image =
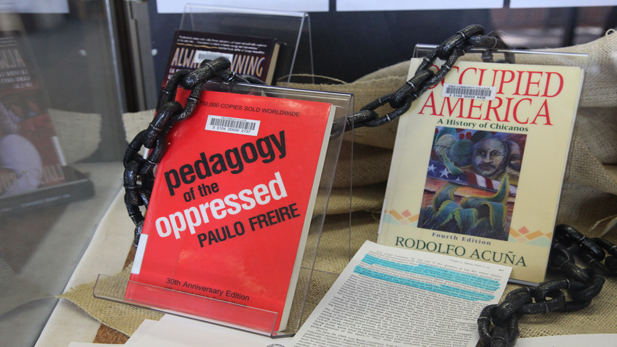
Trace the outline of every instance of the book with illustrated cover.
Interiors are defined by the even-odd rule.
[[[80,174],[67,167],[49,114],[47,97],[39,77],[34,58],[30,52],[26,39],[20,30],[0,32],[0,214],[18,211],[85,198],[94,194],[92,183]]]
[[[139,243],[130,281],[124,298],[134,303],[174,308],[182,307],[192,315],[224,320],[238,325],[245,325],[248,318],[241,314],[231,314],[224,308],[218,311],[191,304],[192,296],[176,298],[173,293],[151,293],[136,282],[278,313],[274,329],[284,331],[292,301],[323,167],[335,108],[329,103],[206,91],[191,117],[175,125],[168,135],[168,149],[157,167],[155,183]],[[180,90],[177,100],[185,100],[189,93]]]
[[[282,45],[273,38],[215,33],[211,33],[182,30],[177,30],[175,33],[162,84],[163,89],[175,72],[185,69],[194,70],[198,68],[200,64],[204,59],[213,60],[219,57],[226,57],[231,63],[230,70],[240,75],[251,75],[270,85],[274,79],[277,62]]]
[[[544,280],[559,200],[584,72],[578,67],[495,64],[460,61],[441,83],[426,91],[400,119],[385,199],[378,240],[381,244],[444,254],[512,266],[512,281],[538,283]],[[421,60],[413,59],[409,70],[412,76]]]

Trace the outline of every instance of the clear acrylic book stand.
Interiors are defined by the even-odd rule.
[[[99,275],[93,293],[95,297],[178,315],[222,325],[273,337],[280,337],[292,335],[298,330],[302,320],[324,221],[326,217],[327,206],[336,169],[346,121],[353,104],[353,96],[349,94],[300,90],[277,87],[238,84],[232,86],[219,83],[206,83],[205,92],[211,90],[232,93],[260,95],[281,98],[322,102],[331,104],[335,109],[333,130],[330,135],[318,193],[304,251],[287,329],[283,332],[273,331],[278,314],[274,312],[159,287],[130,281],[128,277],[114,277]],[[129,281],[132,286],[157,299],[152,302],[134,301],[126,298],[125,294]],[[241,315],[247,323],[239,325],[229,318]],[[205,279],[203,285],[208,285]],[[162,304],[160,298],[165,298]]]

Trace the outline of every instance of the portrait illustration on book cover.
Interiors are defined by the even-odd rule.
[[[418,226],[426,229],[437,230],[473,236],[477,236],[507,241],[517,191],[526,139],[526,135],[509,133],[436,126],[427,173]]]

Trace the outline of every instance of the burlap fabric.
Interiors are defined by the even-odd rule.
[[[565,181],[569,183],[593,188],[601,192],[617,194],[617,125],[617,86],[614,82],[617,78],[617,35],[610,33],[600,39],[581,45],[545,51],[552,52],[585,53],[589,55],[585,78]],[[388,168],[396,132],[397,120],[381,127],[356,129],[353,135],[346,134],[346,144],[353,138],[354,145],[353,160],[353,187],[365,186],[387,181]],[[383,69],[363,77],[352,83],[335,85],[290,84],[295,88],[354,93],[356,109],[381,96],[393,92],[405,82],[409,67],[409,62],[404,62]],[[545,55],[541,56],[516,55],[517,62],[527,64],[564,64],[572,63],[558,56]],[[572,207],[572,202],[562,198],[560,209]],[[340,187],[336,182],[348,182],[348,177],[337,176],[334,187]],[[340,163],[344,166],[348,165],[349,157],[341,156]],[[363,210],[368,201],[363,201],[362,207],[353,205],[354,210]],[[379,111],[381,115],[392,110],[383,106]],[[382,202],[377,200],[374,205],[378,207]],[[567,214],[578,213],[571,209]],[[465,55],[462,59],[474,59]],[[580,223],[595,223],[591,220]],[[584,208],[596,208],[594,205]],[[601,218],[612,216],[608,214]],[[342,154],[348,153],[343,149]],[[345,175],[345,171],[338,173]]]
[[[128,336],[132,335],[145,319],[158,320],[163,316],[163,313],[147,309],[115,302],[101,299],[95,299],[93,296],[93,283],[89,283],[72,288],[67,292],[57,297],[69,300],[74,303],[82,309],[88,314],[100,322],[115,329]],[[121,273],[112,278],[103,279],[100,285],[112,294],[115,290],[116,297],[122,297],[125,287],[130,275],[131,266],[127,266]]]
[[[570,157],[560,204],[558,222],[571,224],[590,236],[601,235],[613,216],[617,216],[617,130],[617,83],[617,35],[607,35],[602,38],[587,44],[556,50],[566,52],[589,53],[589,60]],[[304,317],[312,310],[364,240],[375,240],[378,228],[379,213],[383,200],[397,125],[396,121],[377,128],[361,128],[345,135],[332,195],[328,207],[328,213],[320,244]],[[593,302],[591,306],[579,312],[566,314],[554,313],[521,319],[521,337],[527,337],[570,334],[617,333],[617,279],[607,279],[603,291]],[[372,73],[352,83],[333,85],[293,84],[289,87],[297,88],[350,93],[354,93],[356,109],[379,97],[397,90],[406,80],[409,63],[403,62]],[[147,125],[154,112],[146,111],[139,114],[127,114],[124,118],[128,141]],[[106,312],[100,310],[90,315],[129,335],[135,328],[109,318],[116,315],[112,309]],[[545,56],[538,59],[518,55],[518,63],[548,64],[556,63],[555,57]],[[147,316],[143,313],[122,311],[123,315],[134,314],[142,320]],[[617,232],[609,231],[605,236],[617,243]],[[590,230],[598,220],[605,220],[594,230]],[[391,110],[385,107],[379,110],[382,115]],[[515,289],[516,285],[508,285],[506,292]],[[350,205],[353,211],[350,222],[348,213]]]
[[[102,118],[100,114],[75,112],[53,109],[48,109],[49,113],[60,143],[65,159],[68,164],[72,164],[93,154],[97,149],[101,141],[101,124]]]

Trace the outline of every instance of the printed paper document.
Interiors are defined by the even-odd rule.
[[[498,303],[503,293],[511,271],[509,267],[430,253],[383,246],[367,241],[357,253],[292,341],[295,347],[331,346],[366,347],[433,346],[475,346],[478,340],[476,320],[484,306]]]

